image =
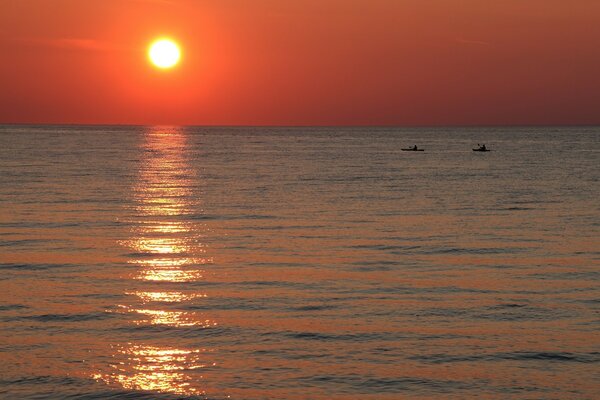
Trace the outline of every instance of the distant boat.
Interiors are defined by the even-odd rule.
[[[424,149],[418,149],[416,145],[414,147],[406,148],[401,148],[402,151],[424,151]]]
[[[479,147],[475,149],[475,148],[471,150],[478,152],[486,152],[490,151],[490,150],[486,148],[485,144],[481,145],[478,144]]]

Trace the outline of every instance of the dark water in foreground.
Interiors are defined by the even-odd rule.
[[[599,399],[600,329],[600,217],[599,202],[600,128],[406,129],[46,127],[0,126],[0,398],[21,399],[179,398],[286,399],[518,398]],[[424,153],[399,152],[399,148],[414,144],[427,148]],[[479,141],[496,151],[483,154],[470,151]]]

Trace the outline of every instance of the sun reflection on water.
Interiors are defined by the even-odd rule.
[[[168,325],[180,327],[193,326],[198,326],[205,327],[216,326],[217,324],[207,319],[203,320],[198,319],[193,313],[182,312],[178,311],[153,310],[143,309],[137,309],[136,312],[148,316],[148,319],[144,320],[136,321],[137,324],[149,323],[153,325]]]
[[[151,221],[146,224],[146,231],[152,233],[168,233],[185,233],[190,231],[190,226],[181,222],[175,221]]]
[[[175,268],[167,269],[150,267],[139,272],[139,275],[134,278],[137,279],[158,282],[171,282],[175,283],[192,282],[196,281],[202,278],[203,276],[202,270],[183,270]],[[161,265],[159,261],[158,266]],[[156,267],[156,264],[152,265]]]
[[[205,329],[217,326],[216,322],[185,307],[185,303],[208,296],[203,293],[194,293],[192,283],[204,279],[206,267],[214,262],[207,254],[206,245],[201,242],[206,233],[201,225],[195,223],[185,216],[198,210],[198,201],[192,190],[195,178],[187,156],[186,134],[183,130],[173,129],[166,131],[159,129],[152,129],[147,132],[141,151],[143,155],[137,183],[132,192],[136,204],[132,209],[132,228],[130,238],[119,243],[129,250],[127,262],[137,268],[130,277],[136,289],[126,292],[131,298],[131,303],[118,305],[118,312],[136,315],[130,323],[138,327],[157,325],[178,329]],[[150,345],[142,340],[119,347],[114,356],[115,362],[110,364],[114,371],[108,374],[96,373],[93,378],[111,384],[117,384],[126,389],[174,393],[184,395],[204,395],[198,375],[192,376],[191,371],[206,367],[207,363],[201,361],[202,356],[211,351],[204,349],[187,349]]]
[[[141,253],[160,254],[180,254],[187,251],[188,247],[181,243],[182,240],[165,238],[140,238],[133,243],[131,247]]]
[[[139,291],[137,292],[128,292],[127,294],[131,295],[135,295],[139,297],[144,303],[155,302],[161,302],[174,303],[191,300],[195,298],[204,297],[208,296],[205,294],[192,293],[188,294],[180,292],[147,292]]]
[[[209,351],[205,349],[186,350],[177,348],[134,345],[130,343],[125,346],[119,347],[114,357],[117,361],[113,366],[115,370],[112,374],[104,374],[98,373],[93,375],[94,379],[110,384],[117,384],[126,389],[173,393],[183,395],[205,395],[204,391],[192,385],[189,371],[215,366],[215,364],[206,362],[203,358]]]
[[[196,313],[191,312],[167,310],[153,309],[135,308],[124,305],[119,305],[119,308],[125,312],[135,313],[143,317],[134,321],[135,325],[166,325],[174,327],[189,327],[194,326],[206,328],[218,325],[209,319],[203,319],[196,315]]]

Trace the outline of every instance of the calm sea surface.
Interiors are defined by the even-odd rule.
[[[377,129],[373,128],[203,128],[0,126],[0,398],[13,399],[345,399],[461,398],[600,399],[600,128]],[[477,143],[485,143],[492,153],[471,152]],[[400,148],[416,144],[426,152],[400,152]]]

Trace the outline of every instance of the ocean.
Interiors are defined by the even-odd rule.
[[[404,128],[326,128],[55,126],[0,125],[0,399],[362,399],[447,398],[592,399],[600,397],[600,201],[600,127]],[[470,150],[484,143],[492,152],[480,153]],[[399,151],[415,144],[425,152]]]

